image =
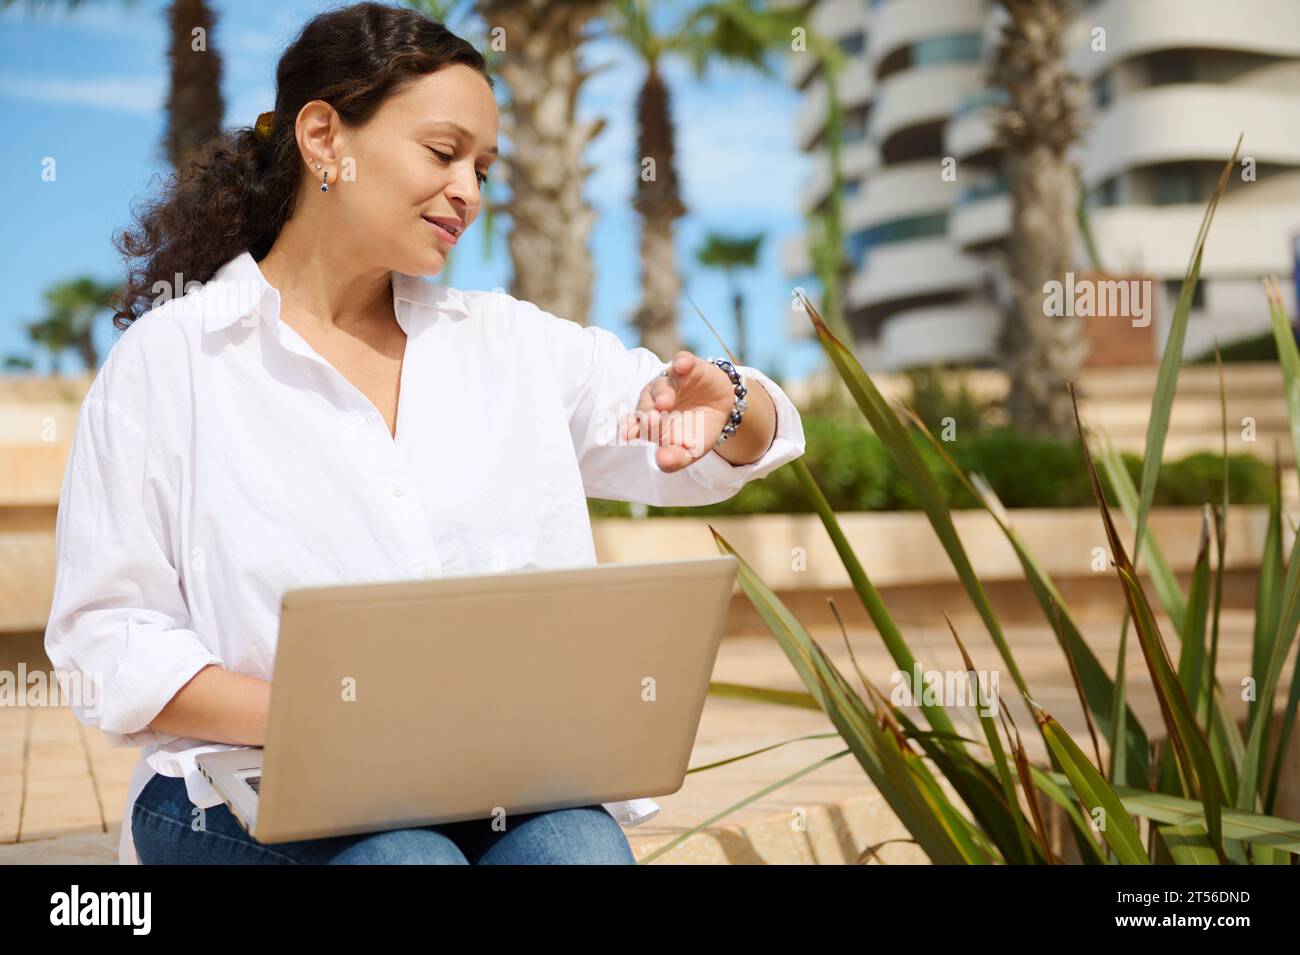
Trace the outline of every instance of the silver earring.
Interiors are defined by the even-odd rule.
[[[322,192],[327,192],[328,190],[327,179],[328,173],[326,170],[323,174],[321,188],[320,186]]]

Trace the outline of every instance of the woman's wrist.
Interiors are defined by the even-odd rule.
[[[740,423],[733,434],[722,444],[712,449],[734,466],[742,466],[754,463],[764,455],[774,442],[776,434],[776,414],[775,405],[770,395],[757,379],[751,376],[746,379],[746,397],[747,407]],[[718,374],[730,381],[725,371],[715,366]]]

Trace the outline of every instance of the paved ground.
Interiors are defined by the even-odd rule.
[[[0,708],[0,863],[115,862],[118,826],[135,751],[107,747],[98,732],[81,726],[66,708]],[[856,860],[864,845],[907,836],[850,755],[831,763],[753,803],[660,858],[677,863],[836,863]],[[844,747],[838,739],[802,741],[725,767],[689,774],[680,792],[656,798],[663,810],[655,819],[626,831],[638,859],[728,806]],[[695,767],[805,734],[831,731],[830,722],[819,712],[709,697],[690,764]],[[1037,701],[1055,715],[1090,753],[1091,745],[1073,688],[1053,638],[1044,626],[1022,625],[1006,631]],[[803,688],[774,639],[762,633],[725,638],[713,680],[796,690]],[[1234,685],[1249,666],[1251,614],[1225,610],[1219,673],[1225,685]],[[946,629],[908,627],[904,635],[927,668],[961,668],[960,657]],[[877,688],[888,694],[893,666],[874,632],[851,631],[857,661]],[[1140,652],[1131,638],[1128,666],[1133,707],[1150,734],[1161,724]],[[996,650],[974,618],[959,615],[955,621],[980,670],[998,666]],[[1001,691],[1033,757],[1042,759],[1041,744],[1008,676],[1001,677]],[[1118,625],[1102,622],[1083,625],[1088,639],[1104,664],[1111,665],[1118,642]],[[821,645],[856,684],[839,632],[817,632]],[[910,845],[893,845],[881,851],[888,862],[924,861]],[[1299,780],[1290,780],[1292,797]]]

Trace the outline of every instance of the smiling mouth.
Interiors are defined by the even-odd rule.
[[[423,220],[434,230],[435,234],[444,240],[454,244],[463,232],[465,227],[446,220],[437,220],[422,216]]]

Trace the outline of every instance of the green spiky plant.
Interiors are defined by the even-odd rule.
[[[841,737],[845,747],[723,810],[640,860],[651,863],[685,839],[767,794],[851,753],[920,848],[934,863],[1057,864],[1063,859],[1052,847],[1042,807],[1058,806],[1082,862],[1090,864],[1293,864],[1300,851],[1300,823],[1273,815],[1285,755],[1300,698],[1300,681],[1293,673],[1271,770],[1265,773],[1281,670],[1300,625],[1300,534],[1283,562],[1280,479],[1275,482],[1259,577],[1251,676],[1256,692],[1248,707],[1245,739],[1227,711],[1216,671],[1228,506],[1226,469],[1221,500],[1207,504],[1197,561],[1185,594],[1147,527],[1173,402],[1193,292],[1199,277],[1205,238],[1238,152],[1234,150],[1205,213],[1174,313],[1153,399],[1140,485],[1136,488],[1111,447],[1099,449],[1074,408],[1077,429],[1126,609],[1114,673],[1124,674],[1130,623],[1153,683],[1168,745],[1155,748],[1125,700],[1125,680],[1112,680],[1084,638],[1052,580],[1016,532],[1000,503],[977,475],[963,475],[916,414],[891,408],[852,353],[805,300],[816,334],[854,401],[914,488],[924,511],[1001,656],[1004,667],[1033,716],[1051,766],[1033,766],[1006,706],[978,710],[983,742],[960,736],[944,706],[921,702],[926,726],[919,725],[857,673],[866,694],[859,695],[807,631],[716,529],[717,547],[738,560],[738,582],[798,672],[807,693],[714,683],[712,693],[764,703],[821,709],[837,731],[798,739]],[[1013,548],[1068,667],[1093,736],[1095,753],[1088,755],[1047,711],[1037,704],[969,559],[937,483],[910,437],[908,423],[920,430],[963,483],[978,496]],[[804,461],[792,461],[864,607],[899,670],[911,673],[918,662],[851,547]],[[1300,464],[1300,357],[1275,283],[1265,285],[1281,361],[1296,457]],[[1170,619],[1182,649],[1174,665],[1151,600],[1134,565],[1140,554],[1157,604]],[[1102,489],[1102,474],[1136,534],[1130,558]],[[769,751],[771,746],[689,771],[702,771]],[[1104,763],[1094,733],[1099,729],[1109,742],[1110,760]],[[976,665],[953,627],[953,634],[969,672]],[[1226,400],[1219,366],[1226,452]],[[1137,820],[1148,819],[1145,843]]]

